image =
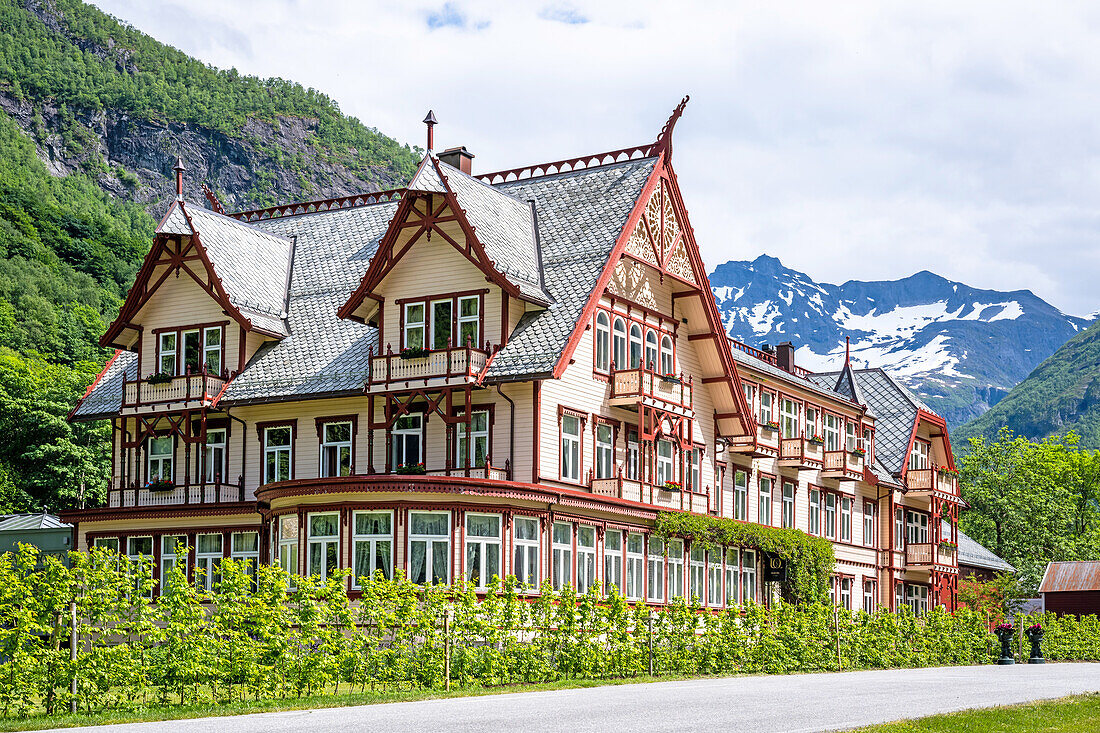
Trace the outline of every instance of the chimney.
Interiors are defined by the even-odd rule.
[[[434,144],[433,128],[437,121],[432,110],[429,110],[423,121],[427,128],[427,151],[432,152]]]
[[[182,201],[183,199],[183,173],[185,169],[181,156],[177,156],[177,160],[173,169],[175,173],[176,191],[177,200]]]
[[[777,366],[785,371],[793,373],[795,366],[794,348],[792,342],[789,341],[778,344],[776,348]]]
[[[464,146],[460,146],[446,150],[438,155],[439,160],[449,165],[458,169],[467,175],[471,175],[472,167],[472,161],[475,156],[466,150]]]

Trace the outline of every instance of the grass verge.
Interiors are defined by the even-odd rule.
[[[1095,733],[1100,730],[1100,692],[1034,703],[960,712],[861,728],[851,733],[1080,733]]]

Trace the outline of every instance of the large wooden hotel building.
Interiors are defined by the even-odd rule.
[[[113,478],[106,506],[69,513],[81,549],[95,544],[154,558],[157,573],[177,562],[210,571],[226,556],[274,562],[302,575],[351,568],[355,576],[402,571],[417,583],[514,575],[533,586],[613,584],[628,598],[660,603],[684,594],[714,608],[762,597],[762,558],[754,548],[728,547],[719,553],[650,534],[659,511],[684,511],[801,530],[830,539],[836,553],[835,602],[846,608],[955,606],[959,494],[944,421],[880,369],[855,369],[847,360],[834,374],[813,374],[795,365],[793,345],[756,348],[726,338],[672,165],[672,133],[681,105],[652,144],[494,173],[474,174],[465,148],[428,153],[404,189],[229,214],[182,199],[182,180],[120,314],[101,340],[118,351],[70,415],[73,420],[111,420],[113,427]],[[180,541],[190,548],[188,558],[174,556]]]

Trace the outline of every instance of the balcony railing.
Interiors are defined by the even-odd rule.
[[[908,469],[906,476],[909,492],[926,492],[939,491],[947,494],[958,495],[958,479],[955,473],[941,467],[933,467],[916,469]]]
[[[707,513],[710,509],[710,498],[708,494],[696,492],[689,489],[670,490],[661,485],[656,485],[638,480],[629,479],[620,475],[612,478],[592,478],[589,483],[592,493],[603,496],[612,497],[699,513]]]
[[[223,483],[215,483],[184,485],[175,485],[165,490],[154,490],[144,486],[134,486],[110,489],[108,493],[108,507],[113,508],[190,505],[203,505],[238,502],[246,500],[242,480],[235,484]]]
[[[226,385],[228,377],[224,375],[220,376],[203,372],[195,374],[176,375],[165,381],[156,380],[152,382],[148,378],[131,381],[124,379],[123,409],[136,410],[146,407],[152,408],[176,406],[187,407],[201,407],[210,406]]]
[[[389,353],[371,357],[370,385],[379,385],[415,381],[424,381],[436,379],[456,379],[467,381],[478,378],[485,369],[489,356],[488,348],[483,350],[467,346],[446,348],[427,351],[420,354],[413,354],[409,352],[395,353],[390,348]]]
[[[665,406],[687,411],[693,410],[693,380],[671,375],[663,375],[643,366],[630,369],[614,369],[611,376],[611,404],[623,406],[634,405],[644,401],[655,406]]]
[[[906,564],[910,566],[929,566],[933,565],[956,566],[957,548],[951,545],[932,543],[908,543],[906,547]]]
[[[505,481],[511,480],[511,469],[510,462],[506,461],[503,467],[499,466],[494,466],[490,463],[480,467],[438,469],[426,470],[424,475],[439,476],[446,476],[487,479]]]
[[[810,441],[804,438],[782,438],[780,445],[779,465],[801,468],[822,468],[824,461],[824,452],[822,443]]]
[[[851,451],[842,449],[843,450],[825,450],[822,474],[822,478],[834,478],[844,480],[859,480],[863,474],[865,454],[860,450]]]

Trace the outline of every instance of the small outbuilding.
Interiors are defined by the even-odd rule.
[[[0,515],[0,553],[16,551],[19,544],[29,544],[38,547],[43,556],[55,556],[67,565],[69,561],[68,554],[72,549],[73,535],[73,526],[60,520],[57,516],[43,512],[32,514],[14,514]]]
[[[1078,616],[1093,614],[1100,614],[1100,561],[1078,561],[1076,562],[1050,562],[1046,569],[1039,590],[1045,610],[1064,615],[1072,614]]]

